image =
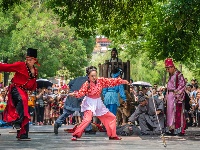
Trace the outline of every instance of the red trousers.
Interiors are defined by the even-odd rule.
[[[97,116],[103,124],[105,126],[107,133],[108,136],[111,137],[117,137],[116,132],[116,116],[110,112],[107,112],[107,113],[101,116]],[[81,137],[83,133],[85,128],[88,126],[92,119],[93,115],[92,111],[88,110],[84,112],[83,120],[82,120],[81,124],[77,127],[75,131],[72,135],[78,137],[76,138],[80,138]]]

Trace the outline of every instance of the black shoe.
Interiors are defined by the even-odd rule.
[[[57,136],[58,132],[58,129],[59,127],[57,123],[55,123],[54,126],[54,132]]]
[[[22,134],[20,137],[19,139],[18,137],[18,140],[25,141],[30,141],[32,139],[30,138],[26,135]]]
[[[185,134],[183,133],[179,133],[176,135],[181,136],[185,136]]]
[[[85,131],[85,135],[89,135],[90,134],[95,135],[96,133],[96,131],[88,130],[90,131]]]
[[[170,132],[166,132],[165,135],[170,136],[175,136],[178,135]]]

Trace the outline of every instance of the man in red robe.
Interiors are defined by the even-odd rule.
[[[38,73],[37,69],[35,68],[34,64],[38,64],[37,55],[37,49],[29,48],[27,50],[27,54],[25,62],[19,62],[19,61],[12,64],[8,64],[0,63],[0,71],[9,72],[15,72],[14,76],[11,81],[11,84],[9,85],[8,94],[8,99],[6,108],[4,112],[4,121],[14,126],[17,130],[17,138],[20,140],[30,140],[30,138],[28,138],[29,124],[30,116],[28,112],[28,96],[27,91],[33,91],[36,89],[37,85],[36,80]]]

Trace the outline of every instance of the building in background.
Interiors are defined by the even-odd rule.
[[[107,38],[103,36],[97,36],[96,39],[96,45],[95,45],[93,53],[103,53],[109,50],[110,50],[109,46],[111,43],[111,41]]]

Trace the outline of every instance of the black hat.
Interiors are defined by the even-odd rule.
[[[37,58],[37,49],[29,48],[27,50],[27,56]]]

